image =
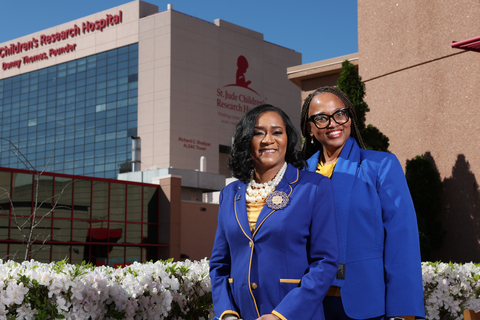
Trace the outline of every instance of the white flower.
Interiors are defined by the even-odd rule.
[[[26,288],[23,283],[10,282],[5,292],[5,298],[4,303],[7,305],[17,304],[19,305],[23,303],[23,301],[25,294],[27,294],[29,290],[27,286]]]
[[[21,305],[17,310],[18,316],[19,317],[15,319],[22,320],[27,320],[34,319],[36,314],[38,314],[37,310],[33,310],[30,308],[30,304],[23,304],[25,305]]]
[[[19,319],[33,319],[39,310],[32,310],[29,303],[25,297],[29,290],[19,279],[22,275],[31,280],[35,279],[40,286],[45,286],[48,290],[47,298],[57,307],[57,312],[69,320],[109,318],[107,305],[114,304],[116,311],[125,313],[126,319],[163,319],[168,316],[178,319],[186,317],[190,307],[189,303],[191,294],[202,296],[211,291],[208,260],[204,259],[198,262],[188,260],[184,262],[169,263],[158,261],[154,263],[135,263],[127,268],[115,269],[108,267],[98,267],[92,270],[86,269],[81,275],[73,276],[78,267],[69,264],[41,263],[31,260],[19,264],[12,261],[0,261],[0,320],[8,316],[8,308],[13,306],[16,310]],[[180,314],[170,315],[174,301],[178,303],[181,309]],[[206,311],[213,317],[213,307]],[[184,268],[185,275],[180,273],[180,268]],[[459,291],[469,287],[465,284]],[[177,277],[183,277],[181,283]]]

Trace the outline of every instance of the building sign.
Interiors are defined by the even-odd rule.
[[[191,139],[182,137],[178,137],[178,142],[179,140],[182,144],[183,142],[183,147],[189,149],[193,149],[197,150],[206,151],[208,147],[210,147],[213,145],[209,142],[203,141],[193,138]]]
[[[0,48],[0,57],[2,59],[14,56],[21,53],[25,53],[40,46],[48,45],[65,40],[74,38],[82,34],[98,31],[102,31],[106,28],[112,26],[122,23],[123,14],[120,10],[119,13],[115,15],[107,14],[104,18],[93,22],[89,21],[82,22],[82,26],[81,28],[76,24],[71,28],[51,34],[44,34],[40,35],[39,39],[33,37],[31,40],[24,42],[10,43],[12,44]],[[20,68],[21,65],[48,59],[50,57],[71,52],[76,49],[76,43],[72,44],[68,44],[63,47],[55,49],[51,49],[47,52],[42,53],[30,56],[24,56],[19,59],[9,62],[2,62],[2,70],[7,70],[13,68]]]
[[[265,104],[266,99],[262,99],[256,91],[249,86],[253,83],[249,80],[247,80],[245,74],[249,66],[246,58],[241,54],[237,59],[237,69],[235,78],[236,82],[233,84],[229,84],[217,89],[216,98],[216,107],[221,108],[217,114],[221,123],[225,124],[236,125],[246,112],[259,105]]]
[[[219,131],[222,132],[233,133],[234,128],[246,112],[259,105],[265,104],[266,98],[262,98],[255,89],[255,84],[248,77],[246,73],[249,66],[246,56],[240,55],[237,59],[236,70],[235,74],[231,68],[230,73],[234,75],[235,82],[217,88],[216,93],[216,102],[215,106],[218,119]],[[177,141],[183,148],[203,152],[211,151],[212,142],[202,141],[195,137],[178,136]]]
[[[248,63],[247,59],[242,55],[240,55],[237,60],[237,62],[236,83],[234,84],[226,85],[225,87],[235,86],[240,87],[246,88],[258,95],[258,93],[254,90],[248,87],[251,83],[251,81],[245,79],[245,74],[249,66]]]

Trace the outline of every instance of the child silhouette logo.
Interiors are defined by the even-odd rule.
[[[238,68],[236,74],[236,85],[239,86],[247,88],[251,81],[245,81],[245,75],[244,75],[248,68],[248,62],[246,58],[242,55],[240,55],[237,60],[237,66]]]
[[[247,59],[242,55],[240,55],[237,60],[237,62],[236,83],[234,84],[227,85],[224,87],[235,86],[242,87],[250,90],[258,95],[259,94],[248,86],[252,83],[250,80],[246,81],[245,76],[245,74],[249,66]]]

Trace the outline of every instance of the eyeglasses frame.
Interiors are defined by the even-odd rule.
[[[307,120],[309,122],[313,122],[315,126],[319,129],[323,129],[328,127],[331,123],[331,119],[332,119],[339,125],[346,124],[344,123],[348,122],[351,117],[348,111],[349,107],[345,107],[336,111],[331,115],[321,113],[310,116]],[[317,124],[314,119],[316,117],[320,115],[327,116],[328,118],[328,124],[325,126],[320,128]],[[341,123],[337,122],[337,121],[334,117],[335,114],[342,111],[346,111],[347,119],[345,122]]]

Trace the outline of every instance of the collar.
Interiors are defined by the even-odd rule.
[[[356,145],[356,142],[354,138],[350,136],[347,140],[341,152],[337,161],[337,165],[343,162],[344,161],[339,161],[340,159],[345,160],[349,159],[354,148],[354,145]],[[307,163],[307,170],[313,172],[315,172],[321,155],[322,150],[319,150],[314,154],[306,161]]]

